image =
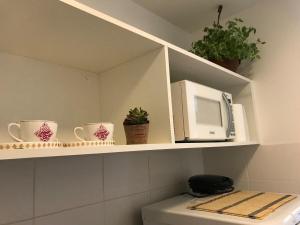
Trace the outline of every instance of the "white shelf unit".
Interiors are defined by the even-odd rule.
[[[0,155],[0,160],[18,159],[31,158],[59,157],[64,156],[73,156],[86,155],[101,154],[124,153],[142,151],[156,151],[167,150],[190,149],[209,149],[229,147],[254,146],[259,144],[255,142],[243,142],[239,143],[231,142],[211,142],[209,143],[191,143],[187,144],[183,143],[173,144],[152,144],[130,145],[121,145],[97,147],[75,147],[65,148],[65,147],[49,149],[45,148],[25,149],[1,150]]]
[[[233,97],[233,103],[240,104],[244,106],[246,113],[249,129],[250,142],[258,142],[258,137],[256,123],[255,107],[253,93],[252,84],[251,80],[227,69],[222,67],[203,58],[197,56],[187,51],[171,45],[168,49],[170,72],[170,78],[171,82],[183,80],[189,80],[198,83],[206,85],[210,87],[231,93]]]
[[[213,147],[247,145],[257,144],[253,100],[250,80],[207,61],[156,37],[142,31],[73,0],[29,0],[25,1],[12,0],[0,2],[0,13],[2,17],[0,24],[1,29],[0,44],[0,83],[5,85],[0,90],[0,101],[2,106],[0,121],[0,142],[10,141],[6,128],[8,123],[24,119],[49,119],[57,121],[59,125],[58,138],[62,141],[74,141],[73,128],[86,122],[109,121],[115,123],[115,136],[117,146],[79,149],[73,148],[68,149],[40,150],[12,150],[0,152],[0,159],[43,157],[66,155],[95,154],[121,152],[168,149]],[[175,144],[172,117],[172,112],[170,82],[179,79],[189,79],[226,91],[233,92],[236,102],[245,103],[249,116],[250,121],[254,124],[251,130],[251,143],[221,143]],[[141,106],[150,113],[150,132],[148,145],[126,146],[122,123],[129,109],[136,106]]]
[[[171,77],[171,81],[175,82],[184,79],[188,79],[197,83],[200,83],[220,90],[229,89],[235,86],[241,86],[249,84],[251,80],[227,69],[209,61],[194,54],[180,48],[172,46],[173,47],[169,47],[169,56]]]

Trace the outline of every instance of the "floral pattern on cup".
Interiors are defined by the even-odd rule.
[[[41,141],[45,142],[49,141],[51,137],[53,134],[53,133],[49,126],[45,121],[40,128],[34,133]]]
[[[107,139],[107,138],[110,133],[105,127],[104,125],[103,127],[102,123],[94,134],[98,139],[103,141]]]

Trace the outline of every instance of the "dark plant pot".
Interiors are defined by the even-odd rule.
[[[209,60],[221,66],[234,72],[236,72],[238,67],[239,67],[240,63],[240,61],[241,60],[237,59],[232,60],[226,59],[222,60]]]
[[[149,123],[145,124],[133,125],[124,125],[124,128],[127,142],[128,146],[130,144],[147,144],[149,129]]]

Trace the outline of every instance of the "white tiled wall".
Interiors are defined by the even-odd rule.
[[[300,153],[299,155],[300,144],[283,144],[281,145],[263,145],[257,148],[256,147],[240,148],[227,148],[216,151],[205,150],[203,153],[205,173],[209,173],[225,175],[235,179],[237,188],[265,191],[293,193],[300,194],[300,177],[299,173],[300,169]]]
[[[160,152],[153,154],[150,155],[149,163],[150,173],[150,185],[151,189],[162,187],[169,185],[174,185],[180,183],[183,179],[185,174],[184,173],[183,166],[181,163],[181,154],[178,152],[171,154],[169,152],[165,151],[166,152]]]
[[[103,203],[99,203],[101,204],[92,205],[74,209],[72,210],[68,210],[54,214],[38,218],[35,219],[35,225],[82,225],[86,224],[87,225],[104,225],[104,212]]]
[[[176,151],[169,151],[109,154],[104,156],[90,156],[68,157],[27,160],[0,161],[0,225],[10,224],[15,225],[114,225],[142,225],[140,210],[142,206],[173,196],[185,191],[185,182],[190,175],[202,173],[202,154],[200,150],[186,150]]]
[[[294,0],[277,1],[270,0],[256,1],[256,4],[232,17],[241,18],[249,25],[254,26],[257,30],[257,36],[268,43],[261,48],[261,59],[252,64],[249,72],[253,81],[255,103],[257,111],[257,124],[259,129],[261,146],[256,150],[246,150],[242,148],[236,150],[230,149],[221,151],[204,151],[204,157],[206,172],[217,172],[221,174],[233,175],[240,186],[258,190],[268,191],[296,193],[300,194],[300,141],[299,137],[300,130],[299,121],[300,107],[299,101],[300,95],[299,56],[300,42],[298,41],[300,34],[300,20],[299,13],[300,1]]]
[[[48,159],[41,159],[36,161],[35,182],[35,216],[39,216],[67,209],[99,202],[103,200],[103,177],[102,158],[97,156],[89,156],[85,157],[60,158]]]
[[[120,198],[108,201],[105,202],[105,224],[108,225],[142,225],[142,221],[140,215],[140,208],[148,204],[149,204],[150,199],[149,197],[149,193],[145,192],[145,193],[136,194],[128,197]]]
[[[34,168],[32,160],[17,160],[13,161],[2,161],[0,164],[0,224],[3,224],[15,221],[20,221],[26,219],[31,219],[33,216],[33,206],[34,192],[33,194],[34,186],[33,187],[34,179]]]
[[[32,220],[27,220],[27,221],[11,224],[14,225],[33,225],[33,221]]]
[[[115,154],[109,155],[104,157],[104,196],[105,200],[112,199],[137,193],[141,193],[147,191],[149,186],[148,165],[148,155],[143,153],[138,153],[134,154]]]

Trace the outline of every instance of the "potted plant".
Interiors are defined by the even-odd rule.
[[[127,142],[127,144],[145,144],[147,143],[149,127],[149,122],[148,118],[149,114],[144,110],[141,107],[139,108],[130,109],[128,114],[123,123],[124,128]]]
[[[220,17],[223,7],[219,5],[218,12],[218,19],[216,24],[215,21],[212,27],[205,27],[204,30],[205,35],[204,35],[203,39],[192,43],[192,48],[191,52],[197,55],[207,59],[217,64],[222,66],[235,72],[240,64],[242,60],[252,61],[260,58],[259,53],[258,45],[267,43],[260,40],[259,38],[254,42],[250,40],[252,35],[256,35],[256,29],[253,27],[248,27],[243,24],[243,19],[237,18],[230,20],[223,26],[220,25]]]

